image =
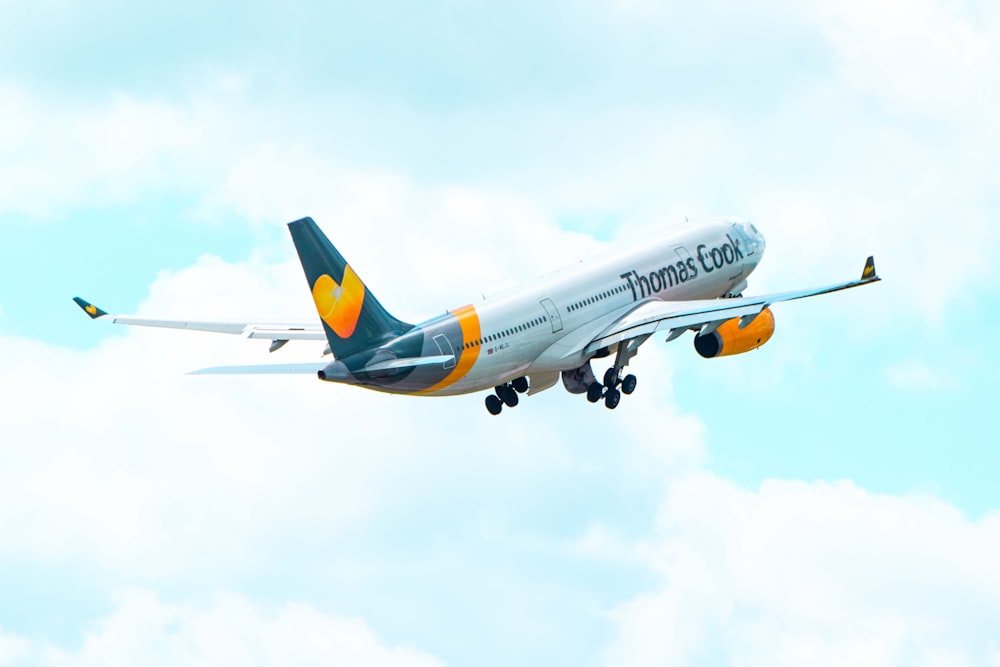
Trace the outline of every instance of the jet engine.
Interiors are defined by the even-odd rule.
[[[774,331],[774,317],[769,308],[765,308],[754,320],[743,329],[739,329],[739,318],[734,318],[725,322],[714,331],[704,335],[697,335],[694,339],[695,350],[704,358],[711,358],[744,353],[756,349],[766,343],[771,337]]]

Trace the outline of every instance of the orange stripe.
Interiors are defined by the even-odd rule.
[[[455,367],[443,380],[432,386],[416,393],[426,394],[441,390],[453,384],[463,378],[471,369],[478,358],[481,346],[477,345],[470,348],[461,350],[459,360]],[[461,328],[463,344],[479,339],[481,334],[479,318],[473,305],[468,305],[449,312],[457,318]]]

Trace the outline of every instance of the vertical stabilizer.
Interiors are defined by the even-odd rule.
[[[352,268],[309,216],[288,224],[289,229],[332,351],[336,358],[343,358],[370,347],[377,346],[413,327],[389,314],[367,288]]]

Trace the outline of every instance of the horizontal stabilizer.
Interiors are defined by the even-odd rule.
[[[188,375],[258,375],[281,374],[309,374],[314,375],[326,366],[327,362],[304,362],[305,363],[246,365],[209,367],[189,372]]]
[[[83,299],[79,297],[74,297],[73,300],[87,315],[93,319],[97,319],[108,314],[106,312]]]
[[[373,372],[429,365],[442,364],[455,361],[454,355],[438,355],[438,356],[403,358],[393,359],[374,363],[367,365],[362,369],[366,372]]]

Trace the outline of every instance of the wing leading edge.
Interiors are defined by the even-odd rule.
[[[874,259],[871,255],[866,262],[860,279],[822,287],[748,297],[690,301],[650,301],[642,303],[607,327],[587,344],[584,351],[592,353],[625,340],[649,335],[658,331],[670,329],[668,340],[672,340],[688,330],[697,330],[701,333],[709,333],[726,321],[740,317],[739,327],[744,329],[766,308],[775,303],[800,299],[843,290],[880,281],[875,269]]]

